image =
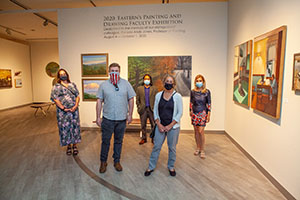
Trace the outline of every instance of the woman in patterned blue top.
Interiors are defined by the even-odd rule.
[[[204,149],[205,141],[204,129],[206,125],[210,120],[211,106],[211,96],[210,92],[206,87],[206,82],[203,76],[198,74],[195,78],[194,83],[195,88],[191,91],[190,100],[190,114],[193,127],[194,125],[195,137],[197,148],[194,153],[194,155],[199,155],[200,153],[200,157],[204,159],[205,157],[205,153]]]
[[[79,97],[79,93],[75,84],[70,82],[69,75],[64,69],[59,69],[57,76],[57,83],[53,86],[51,94],[51,100],[56,103],[57,111],[57,117],[60,139],[60,146],[67,146],[67,150],[66,154],[71,156],[72,152],[71,144],[73,144],[73,155],[78,155],[78,150],[76,144],[81,142],[80,127],[79,114],[78,107],[80,98]]]

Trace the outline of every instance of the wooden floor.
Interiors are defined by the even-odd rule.
[[[166,143],[163,147],[156,170],[149,177],[145,177],[143,174],[148,165],[148,161],[153,145],[149,142],[144,145],[138,145],[139,139],[139,133],[126,133],[124,141],[121,163],[123,167],[123,172],[115,171],[111,157],[112,149],[110,150],[107,173],[103,174],[98,174],[99,164],[99,155],[101,138],[99,131],[82,131],[82,142],[79,146],[79,153],[77,162],[72,156],[66,156],[65,149],[60,147],[56,122],[55,108],[51,108],[49,114],[45,117],[41,112],[34,118],[34,110],[28,106],[0,112],[0,199],[91,199],[128,199],[119,192],[126,192],[140,199],[222,199],[272,199],[272,200],[285,198],[231,142],[224,134],[206,134],[207,144],[207,159],[203,160],[192,154],[195,148],[193,134],[180,134],[177,149],[177,159],[175,164],[177,177],[170,177],[167,168],[167,148]],[[101,180],[110,184],[119,189],[117,192],[98,181],[94,180]],[[78,159],[91,172],[89,175],[78,163]]]

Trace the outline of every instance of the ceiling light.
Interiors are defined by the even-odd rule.
[[[43,26],[47,26],[48,24],[48,20],[46,20],[43,22]]]
[[[6,28],[6,32],[9,36],[10,35],[12,34],[10,29],[8,28]]]

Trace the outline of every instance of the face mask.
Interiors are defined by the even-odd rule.
[[[196,82],[196,87],[201,88],[203,86],[203,82]]]
[[[147,85],[149,85],[150,84],[150,80],[144,80],[144,84]]]
[[[118,83],[119,78],[120,80],[120,76],[119,72],[110,72],[110,80],[113,85],[117,85]]]
[[[173,88],[173,84],[165,83],[164,87],[168,90],[171,90]]]
[[[61,75],[63,76],[60,76],[60,79],[63,81],[65,81],[69,78],[65,75]]]

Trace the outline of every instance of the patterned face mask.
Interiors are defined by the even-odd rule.
[[[120,76],[119,72],[110,72],[110,80],[113,85],[117,85],[120,78]]]

